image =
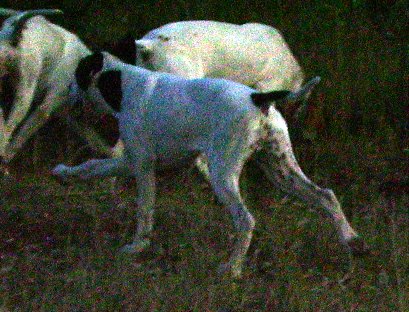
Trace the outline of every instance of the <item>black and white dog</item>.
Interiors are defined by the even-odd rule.
[[[121,156],[110,159],[93,159],[78,166],[70,167],[60,164],[54,168],[53,174],[62,178],[74,176],[86,179],[96,177],[119,176],[131,176],[136,178],[138,190],[138,224],[133,242],[122,249],[127,252],[140,252],[150,243],[148,236],[152,229],[155,198],[155,169],[165,166],[177,166],[202,154],[208,161],[209,179],[216,196],[230,210],[237,233],[237,239],[229,261],[221,266],[220,270],[238,277],[241,273],[243,260],[250,244],[255,221],[240,197],[239,178],[243,165],[256,148],[265,150],[264,156],[256,159],[269,174],[269,179],[279,188],[326,212],[334,223],[342,243],[349,245],[354,252],[361,252],[366,246],[349,224],[332,190],[319,188],[303,174],[293,154],[286,123],[275,107],[270,105],[271,101],[294,99],[302,96],[310,91],[319,79],[313,80],[296,93],[285,91],[261,93],[249,87],[228,80],[203,78],[190,80],[170,74],[151,71],[123,63],[106,52],[89,55],[81,60],[76,71],[76,84],[72,86],[72,92],[81,94],[86,103],[94,103],[99,111],[112,114],[118,119],[120,136],[125,149]]]

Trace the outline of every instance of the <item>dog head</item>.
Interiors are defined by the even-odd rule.
[[[75,80],[70,87],[71,99],[80,100],[85,107],[84,110],[94,110],[100,113],[114,115],[121,111],[122,93],[122,86],[121,71],[116,69],[112,69],[112,59],[114,58],[107,53],[96,52],[81,59],[75,71]]]

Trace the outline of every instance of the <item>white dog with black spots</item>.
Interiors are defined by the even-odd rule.
[[[320,79],[314,78],[298,92],[282,91],[261,93],[245,85],[222,79],[187,79],[170,74],[155,72],[123,63],[107,53],[98,52],[81,60],[76,72],[76,83],[72,88],[79,88],[86,103],[94,103],[99,111],[112,114],[118,119],[121,140],[124,145],[124,152],[121,156],[110,159],[93,159],[77,166],[71,167],[60,164],[54,168],[53,174],[63,179],[70,177],[88,178],[115,176],[131,176],[137,179],[138,224],[133,242],[123,247],[124,252],[140,252],[150,244],[149,235],[152,230],[155,199],[155,170],[162,167],[174,167],[203,155],[208,160],[210,184],[219,201],[230,210],[237,233],[233,251],[227,263],[221,265],[220,272],[240,276],[243,262],[251,241],[255,221],[240,196],[239,179],[244,164],[256,148],[264,150],[264,156],[256,159],[266,170],[271,181],[280,189],[327,213],[336,228],[341,242],[349,246],[354,253],[361,253],[366,247],[347,220],[333,192],[328,189],[323,189],[312,182],[303,174],[293,154],[286,123],[279,111],[270,103],[279,99],[292,100],[305,96]]]

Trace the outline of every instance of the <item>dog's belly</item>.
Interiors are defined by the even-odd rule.
[[[156,158],[157,166],[161,169],[166,169],[182,167],[188,165],[193,162],[195,158],[199,155],[199,152],[188,149],[185,149],[181,147],[178,149],[156,149]]]
[[[158,157],[156,166],[158,170],[162,170],[177,169],[182,168],[188,166],[193,163],[193,161],[197,158],[199,154],[197,153],[195,154],[186,155],[184,156],[178,155],[175,157],[172,156],[174,155],[170,155]]]
[[[155,154],[157,163],[159,166],[168,168],[173,167],[179,167],[190,163],[199,155],[202,150],[200,142],[204,141],[203,138],[198,137],[194,137],[194,138],[175,133],[175,134],[169,132],[164,136],[156,137],[155,142]]]

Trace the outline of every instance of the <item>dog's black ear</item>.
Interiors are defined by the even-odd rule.
[[[117,70],[113,70],[102,73],[98,80],[97,85],[104,99],[116,112],[120,112],[121,108],[122,96],[122,86],[121,71]]]
[[[91,55],[87,56],[80,61],[77,67],[75,74],[76,80],[79,87],[83,90],[87,90],[93,78],[96,74],[102,70],[104,61],[102,52],[96,52]]]

